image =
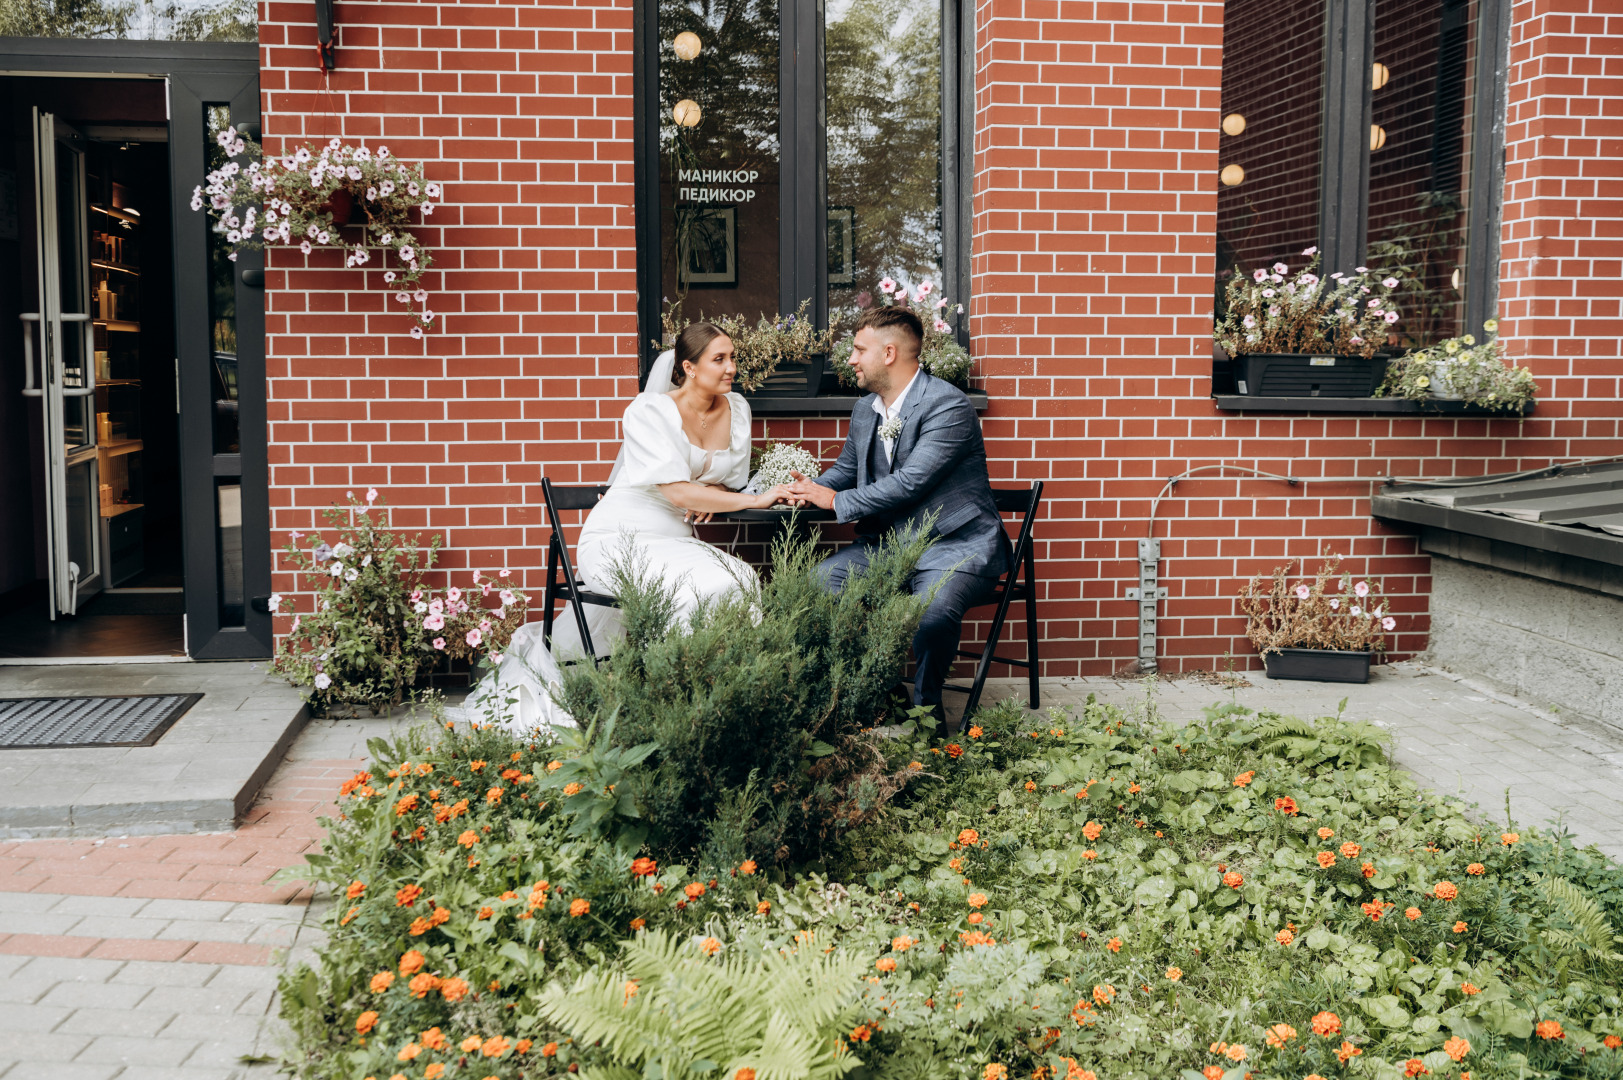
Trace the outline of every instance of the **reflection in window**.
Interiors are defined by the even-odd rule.
[[[221,627],[244,626],[244,600],[241,485],[236,480],[223,480],[216,483],[219,619]]]
[[[256,0],[77,0],[71,4],[46,0],[8,0],[0,6],[0,36],[86,38],[135,40],[206,41],[258,41]]]
[[[210,229],[208,233],[209,255],[209,293],[211,337],[211,394],[215,453],[240,453],[237,375],[237,331],[235,281],[235,264],[229,260],[229,246],[224,237]],[[231,127],[230,108],[225,105],[206,105],[206,168],[212,172],[230,160],[215,136]]]
[[[861,309],[872,305],[878,281],[887,276],[910,286],[927,279],[939,285],[942,260],[941,183],[941,0],[911,0],[900,5],[873,0],[828,0],[826,11],[826,80],[829,307],[831,326],[848,325]]]
[[[1421,346],[1479,328],[1463,327],[1467,258],[1466,244],[1476,55],[1474,30],[1480,0],[1383,0],[1377,11],[1373,76],[1368,235],[1370,265],[1402,271],[1400,345]]]
[[[1222,303],[1228,278],[1237,265],[1242,272],[1279,261],[1299,269],[1303,251],[1318,244],[1322,153],[1321,125],[1326,0],[1228,0],[1224,5],[1223,49],[1216,252],[1218,319],[1223,318]],[[1327,271],[1352,269],[1328,266]]]
[[[660,168],[662,292],[666,303],[682,302],[685,318],[738,314],[753,319],[779,311],[779,75],[780,53],[779,6],[776,0],[660,0]]]

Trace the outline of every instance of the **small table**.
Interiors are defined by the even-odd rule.
[[[788,523],[791,519],[797,524],[832,523],[837,520],[835,511],[806,506],[796,510],[792,508],[750,508],[724,513],[718,513],[711,519],[712,523],[732,522],[737,523]]]

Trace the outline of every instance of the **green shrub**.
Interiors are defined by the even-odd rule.
[[[696,613],[681,633],[667,633],[673,607],[669,587],[631,566],[622,566],[613,589],[621,601],[627,633],[603,664],[574,666],[564,677],[564,705],[584,725],[617,716],[614,739],[619,746],[656,745],[647,767],[626,779],[654,853],[662,859],[699,855],[707,865],[733,865],[748,857],[774,863],[813,856],[842,831],[868,821],[910,776],[889,764],[868,730],[894,712],[889,691],[902,675],[925,601],[908,593],[906,581],[929,542],[923,534],[881,546],[865,574],[854,575],[836,597],[815,576],[819,556],[814,540],[786,529],[773,546],[771,578],[759,591]]]

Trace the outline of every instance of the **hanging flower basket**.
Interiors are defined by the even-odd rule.
[[[441,186],[424,178],[422,166],[393,159],[386,147],[351,146],[336,137],[318,150],[308,143],[279,156],[264,157],[258,143],[231,127],[215,136],[228,160],[207,174],[205,184],[196,187],[190,204],[194,211],[206,210],[215,220],[212,230],[224,236],[231,249],[228,257],[234,262],[241,251],[275,246],[292,247],[307,255],[320,246],[345,250],[347,267],[368,265],[376,251],[385,282],[414,320],[410,335],[420,338],[437,317],[426,305],[427,295],[419,281],[433,263],[432,255],[409,230],[414,212],[426,221],[442,198]],[[340,230],[352,223],[362,231],[356,240],[345,239]]]

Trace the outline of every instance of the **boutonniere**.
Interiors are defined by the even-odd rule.
[[[879,426],[877,434],[882,439],[888,442],[894,442],[900,435],[902,428],[902,422],[899,417],[888,419]]]

